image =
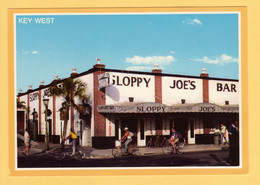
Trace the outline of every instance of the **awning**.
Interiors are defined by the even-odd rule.
[[[221,106],[214,104],[210,103],[188,104],[178,104],[170,106],[164,105],[166,104],[154,103],[123,103],[125,104],[105,105],[98,105],[98,112],[101,113],[239,113],[239,106],[237,105],[231,105]]]

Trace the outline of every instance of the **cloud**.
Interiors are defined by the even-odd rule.
[[[193,19],[187,18],[181,23],[185,24],[194,25],[202,25],[202,22],[196,18]]]
[[[237,63],[238,61],[238,59],[227,55],[225,54],[223,54],[219,57],[214,58],[216,59],[212,59],[206,56],[202,57],[204,58],[198,59],[189,59],[192,61],[196,61],[205,63],[210,64],[227,65],[225,64],[232,63]]]
[[[34,54],[38,54],[39,52],[40,51],[32,50],[34,51],[21,50],[21,55],[25,55]]]
[[[23,50],[21,50],[21,55],[28,55],[29,53],[29,51]]]
[[[171,54],[175,54],[175,51],[170,51]]]
[[[38,51],[32,51],[32,54],[38,54],[40,52]]]
[[[126,58],[126,62],[128,63],[141,65],[142,64],[143,64],[147,65],[152,64],[168,65],[176,60],[175,59],[174,57],[169,55],[170,56],[146,56],[148,57],[135,56],[131,58]]]

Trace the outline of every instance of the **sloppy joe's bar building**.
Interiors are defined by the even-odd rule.
[[[196,144],[211,143],[215,132],[220,129],[220,123],[224,123],[227,127],[233,122],[239,120],[239,93],[240,89],[238,80],[216,78],[212,78],[207,74],[204,68],[199,76],[189,76],[170,74],[164,74],[155,64],[155,69],[150,72],[141,72],[109,69],[105,69],[105,65],[98,63],[91,69],[80,74],[73,71],[70,78],[82,80],[87,86],[87,94],[90,100],[86,102],[75,99],[76,103],[84,107],[85,113],[81,114],[72,107],[69,115],[68,134],[70,126],[74,128],[79,137],[79,144],[85,146],[91,146],[95,148],[111,148],[118,144],[123,133],[123,129],[126,125],[131,132],[135,133],[137,146],[145,146],[149,137],[156,135],[170,136],[170,128],[174,127],[181,132],[185,140],[189,144]],[[38,89],[30,89],[25,93],[19,93],[17,98],[26,103],[27,109],[23,114],[20,109],[17,113],[17,129],[21,128],[30,127],[31,132],[34,132],[38,140],[44,140],[45,130],[45,108],[43,102],[43,98],[47,96],[49,99],[48,129],[50,142],[60,143],[64,121],[60,112],[62,105],[62,98],[50,95],[49,89],[50,85],[45,85],[41,84]]]

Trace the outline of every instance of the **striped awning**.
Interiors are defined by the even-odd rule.
[[[237,105],[228,105],[222,106],[210,103],[188,104],[178,104],[170,106],[164,105],[166,104],[154,103],[147,103],[143,102],[145,103],[129,103],[110,105],[98,105],[98,112],[101,113],[239,113],[239,106]]]

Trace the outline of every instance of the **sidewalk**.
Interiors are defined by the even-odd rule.
[[[215,145],[185,145],[184,148],[184,153],[196,152],[207,151],[218,151],[224,149],[228,149],[228,146],[224,147],[225,146]],[[140,146],[139,151],[142,156],[155,155],[159,155],[163,154],[163,151],[161,147],[154,148],[152,147],[141,147]],[[91,153],[92,157],[97,158],[108,158],[113,157],[112,154],[112,149],[94,149]]]
[[[112,153],[112,149],[96,149],[89,147],[80,147],[83,148],[85,153],[86,153],[86,158],[92,159],[111,158],[113,157]],[[185,145],[184,149],[184,153],[194,152],[209,151],[218,151],[224,149],[228,149],[228,145],[224,146],[209,144],[207,145]],[[56,148],[60,147],[60,144],[57,144],[49,143],[49,150],[45,151],[44,149],[45,147],[45,143],[43,142],[35,142],[31,145],[30,154],[30,155],[47,154],[51,154],[54,150]],[[164,154],[161,147],[156,148],[148,147],[140,147],[139,149],[141,156],[156,155]],[[19,148],[18,146],[18,155],[23,155],[22,152],[25,148],[24,146],[20,146]]]

